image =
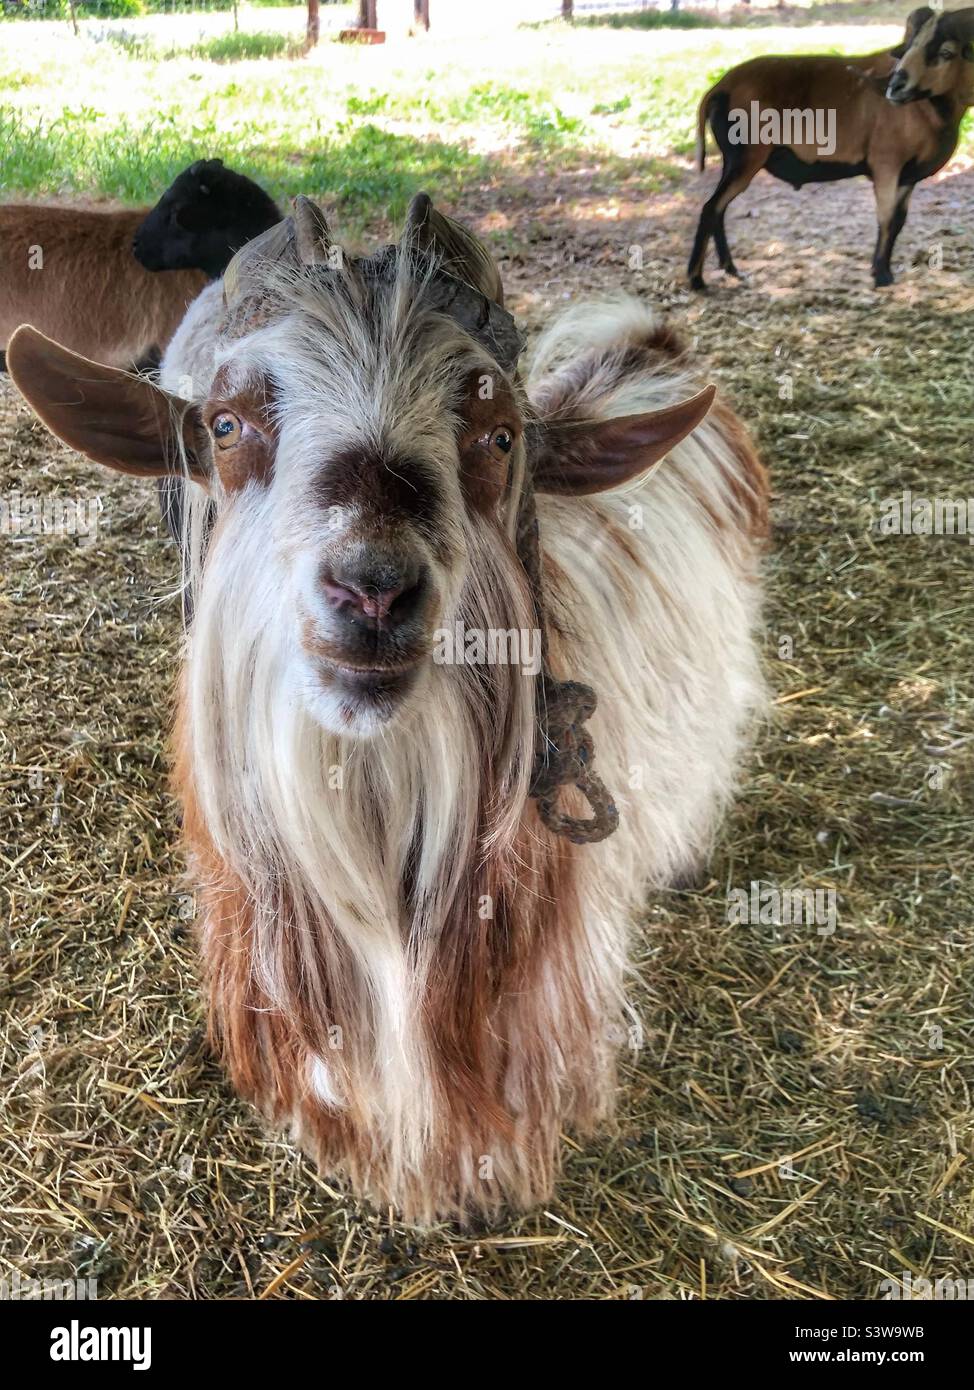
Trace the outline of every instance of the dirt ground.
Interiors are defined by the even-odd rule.
[[[864,180],[796,192],[762,177],[730,213],[727,230],[746,284],[725,281],[711,264],[709,294],[690,297],[681,281],[697,210],[716,174],[687,171],[661,193],[601,183],[598,169],[475,189],[461,213],[496,240],[512,307],[533,329],[565,298],[621,288],[654,298],[683,328],[757,435],[775,487],[765,650],[773,702],[705,884],[649,902],[635,999],[646,1033],[642,1050],[624,1057],[617,1126],[586,1144],[566,1136],[564,1177],[549,1209],[488,1228],[409,1231],[322,1180],[231,1093],[204,1045],[188,899],[179,878],[178,815],[166,789],[165,727],[179,644],[173,549],[161,532],[151,488],[101,475],[49,439],[4,380],[0,386],[0,492],[102,499],[98,539],[2,536],[0,743],[2,886],[7,948],[0,1086],[0,1261],[26,1276],[98,1277],[100,1297],[870,1299],[884,1278],[962,1276],[972,1263],[972,782],[974,778],[974,551],[965,536],[880,536],[881,500],[893,496],[973,498],[974,170],[956,165],[918,190],[894,263],[897,285],[871,290],[872,199]],[[752,882],[837,890],[838,929],[728,923],[727,888]]]

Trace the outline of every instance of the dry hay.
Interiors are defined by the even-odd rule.
[[[626,284],[674,306],[757,431],[776,486],[766,662],[776,699],[705,885],[660,896],[648,907],[637,1000],[646,1031],[641,1051],[625,1054],[617,1129],[583,1146],[567,1138],[565,1175],[549,1210],[487,1229],[408,1231],[320,1180],[231,1093],[206,1050],[177,844],[177,815],[165,788],[164,727],[178,644],[171,547],[160,533],[151,489],[100,476],[50,442],[9,390],[0,386],[1,489],[104,498],[99,541],[3,539],[2,880],[9,949],[3,1034],[0,1209],[2,1267],[28,1276],[98,1276],[101,1297],[480,1298],[860,1298],[874,1296],[884,1272],[961,1276],[971,1266],[971,995],[972,549],[963,537],[877,537],[877,501],[908,487],[926,496],[968,497],[971,479],[972,287],[960,272],[910,268],[894,291],[873,295],[865,271],[871,232],[868,190],[848,186],[801,205],[769,183],[731,224],[739,262],[756,270],[753,286],[688,301],[678,283],[700,185],[654,199],[555,185],[470,200],[506,242],[515,307],[534,325],[561,295]],[[838,890],[838,931],[827,937],[806,925],[730,925],[725,891],[754,881]],[[903,245],[922,257],[932,236],[967,238],[952,209],[970,193],[968,174],[922,188]],[[643,274],[620,270],[629,243],[647,249]],[[788,245],[788,220],[802,212],[805,250]]]

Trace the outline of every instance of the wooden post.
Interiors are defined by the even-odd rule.
[[[306,39],[306,47],[310,49],[318,44],[320,33],[320,15],[319,10],[320,0],[308,0],[308,9]]]

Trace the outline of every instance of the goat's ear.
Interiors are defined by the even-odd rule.
[[[205,484],[205,432],[192,405],[163,391],[145,377],[94,362],[63,347],[28,325],[19,327],[10,339],[6,351],[7,369],[15,385],[48,429],[72,448],[117,471],[143,477],[182,476],[184,470],[179,443],[181,437],[190,475]]]
[[[532,458],[534,487],[537,491],[569,495],[589,495],[619,487],[646,472],[703,421],[714,400],[716,389],[712,384],[690,399],[654,412],[600,420],[550,421],[542,425],[540,447]]]
[[[892,56],[899,59],[906,53],[920,29],[935,15],[932,8],[925,6],[914,10],[909,15],[906,21],[904,38],[900,45],[890,50]]]

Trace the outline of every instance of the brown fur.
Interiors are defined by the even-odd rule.
[[[494,512],[504,496],[509,474],[508,459],[490,447],[492,433],[502,426],[508,428],[515,439],[523,433],[523,421],[513,392],[503,378],[498,377],[493,395],[485,400],[481,395],[481,373],[475,371],[469,381],[467,395],[460,412],[461,421],[458,441],[461,471],[461,483],[466,501],[473,510],[486,516]]]
[[[210,391],[210,398],[202,409],[203,422],[209,427],[218,414],[231,413],[253,428],[254,434],[231,448],[221,448],[218,441],[212,441],[212,460],[225,490],[229,493],[239,492],[252,481],[268,487],[273,479],[277,440],[277,431],[273,414],[273,399],[266,382],[262,380],[259,387],[244,391],[228,392],[228,377],[225,370],[217,373]]]
[[[422,1175],[408,1192],[393,1191],[383,1159],[356,1110],[328,1111],[303,1083],[309,1054],[325,1054],[336,1067],[357,1068],[355,1029],[345,1027],[342,1050],[328,1053],[327,1028],[343,1024],[340,1001],[345,993],[341,972],[355,968],[348,959],[334,975],[335,942],[326,919],[316,923],[332,965],[330,976],[322,965],[318,982],[326,997],[323,1012],[302,983],[297,953],[290,963],[289,1010],[281,1012],[262,994],[248,942],[253,905],[215,849],[199,813],[182,711],[175,732],[175,785],[183,807],[183,832],[196,882],[203,884],[204,959],[209,989],[211,1038],[239,1092],[257,1105],[272,1125],[294,1124],[295,1137],[325,1171],[340,1171],[377,1202],[399,1201],[407,1219],[430,1219],[430,1192],[437,1193],[437,1214],[463,1215],[471,1206],[469,1184],[460,1164],[489,1158],[497,1167],[497,1178],[485,1178],[472,1204],[489,1211],[502,1203],[505,1186],[516,1185],[520,1200],[531,1203],[547,1199],[553,1186],[560,1129],[566,1118],[584,1133],[601,1118],[612,1080],[611,1049],[603,1035],[608,1001],[595,1000],[584,978],[585,956],[572,881],[579,848],[545,831],[529,802],[510,855],[485,857],[480,849],[488,830],[493,735],[484,727],[482,822],[470,844],[453,911],[438,945],[426,1002],[441,1113],[448,1117]],[[554,1026],[567,1062],[564,1095],[552,1083],[545,1058]],[[546,1006],[544,967],[559,981],[563,1006],[555,1018]],[[485,896],[493,902],[493,915],[481,919],[476,908]],[[512,1077],[521,1101],[514,1107],[508,1090]],[[288,906],[280,903],[281,930],[287,931]],[[411,885],[402,883],[405,922]]]
[[[905,46],[896,72],[907,80],[907,87],[936,97],[945,93],[955,93],[966,107],[974,105],[974,7],[937,13],[926,11],[926,20],[916,28],[912,42]],[[955,43],[957,51],[952,59],[940,61],[940,51],[945,43]]]
[[[959,91],[945,96],[939,109],[926,100],[896,108],[885,97],[886,82],[896,63],[893,52],[883,51],[855,58],[824,55],[756,57],[731,69],[703,96],[698,113],[697,163],[704,168],[706,125],[719,109],[749,111],[755,101],[760,111],[810,110],[835,112],[835,150],[823,156],[815,145],[750,143],[732,146],[732,157],[724,150],[724,170],[717,190],[704,206],[687,273],[694,288],[703,288],[703,266],[710,237],[715,236],[723,270],[737,275],[729,251],[721,249],[724,213],[772,158],[788,153],[799,163],[777,175],[798,186],[829,166],[844,166],[838,177],[868,176],[874,184],[879,232],[872,268],[877,286],[892,282],[889,261],[894,241],[905,220],[913,185],[944,167],[956,148],[964,106]]]
[[[725,449],[729,448],[738,465],[743,482],[727,467],[722,454],[716,450],[714,454],[715,461],[720,468],[739,508],[739,515],[735,522],[740,530],[756,539],[766,540],[769,532],[769,485],[767,471],[759,457],[749,432],[738,415],[732,410],[725,400],[718,396],[711,411],[711,423],[716,426]]]
[[[20,324],[29,323],[67,347],[96,361],[128,368],[165,348],[193,299],[207,282],[200,271],[147,271],[135,260],[131,248],[133,234],[148,210],[100,211],[32,205],[0,205],[0,349]],[[44,268],[31,269],[29,258],[33,247],[41,248]]]

